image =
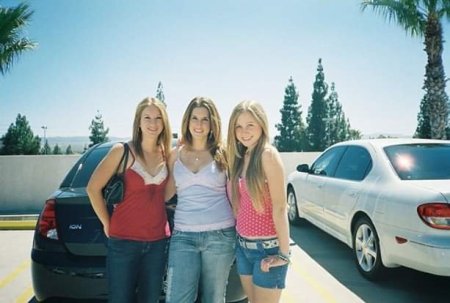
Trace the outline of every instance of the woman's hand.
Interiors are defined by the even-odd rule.
[[[108,224],[104,224],[103,227],[104,232],[107,238],[109,238],[109,222]]]
[[[270,268],[273,267],[282,266],[288,264],[289,262],[278,257],[280,256],[277,255],[271,255],[261,260],[261,264],[260,266],[262,271],[265,272],[269,272]]]

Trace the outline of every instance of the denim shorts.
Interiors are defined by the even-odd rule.
[[[263,259],[270,255],[277,255],[279,251],[279,247],[268,248],[268,249],[263,248],[262,241],[255,240],[257,247],[256,249],[251,249],[241,246],[238,240],[236,247],[236,256],[237,270],[240,275],[248,275],[252,276],[253,284],[263,288],[278,289],[284,289],[287,274],[288,264],[270,268],[269,272],[263,272],[260,267],[261,261]]]

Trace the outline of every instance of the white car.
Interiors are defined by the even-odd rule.
[[[419,139],[370,139],[343,142],[333,145],[322,153],[310,167],[306,164],[297,165],[297,170],[288,176],[287,189],[289,220],[292,224],[299,224],[303,218],[345,243],[353,249],[355,259],[359,272],[368,279],[373,280],[381,277],[387,267],[405,266],[417,270],[441,276],[450,276],[450,141]]]

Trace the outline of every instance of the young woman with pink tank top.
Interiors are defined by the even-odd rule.
[[[201,302],[210,303],[220,303],[225,301],[226,285],[230,269],[233,262],[236,242],[235,221],[232,210],[226,191],[226,172],[227,164],[221,136],[221,120],[215,105],[210,98],[198,97],[192,100],[185,111],[182,122],[182,145],[172,151],[169,161],[170,176],[166,191],[166,201],[176,193],[178,201],[175,211],[173,236],[170,241],[167,277],[168,281],[166,297],[166,303],[193,303],[197,296],[197,291],[200,287]]]
[[[236,106],[232,112],[229,123],[227,145],[229,169],[229,189],[232,203],[236,218],[237,241],[236,256],[237,268],[242,284],[250,302],[265,303],[279,302],[282,290],[285,286],[285,280],[290,259],[289,240],[289,227],[287,217],[284,177],[284,168],[278,151],[269,144],[268,123],[266,115],[261,105],[253,101],[243,101]]]
[[[123,201],[115,205],[111,217],[108,212],[102,194],[102,189],[114,173],[124,152],[124,144],[115,144],[110,151],[98,166],[92,176],[87,187],[87,191],[93,208],[103,225],[104,231],[108,238],[107,267],[108,289],[109,302],[120,303],[136,302],[141,303],[154,303],[159,302],[167,257],[167,245],[170,234],[165,208],[165,188],[168,178],[168,170],[166,162],[166,154],[170,149],[172,135],[164,103],[154,98],[146,98],[138,104],[134,119],[132,140],[126,143],[130,149],[125,176],[125,189]]]

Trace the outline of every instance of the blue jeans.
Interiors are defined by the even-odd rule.
[[[236,261],[238,274],[252,276],[253,284],[263,288],[278,289],[284,289],[288,268],[288,264],[270,268],[269,272],[263,272],[260,267],[261,261],[263,259],[270,255],[277,255],[280,247],[267,248],[269,249],[264,248],[261,241],[256,240],[253,242],[257,243],[257,249],[250,249],[243,247],[238,243],[236,250]]]
[[[233,262],[236,242],[236,233],[234,227],[220,230],[201,232],[183,232],[175,230],[170,241],[169,253],[168,278],[168,288],[166,296],[166,303],[192,303],[196,300],[199,287],[200,287],[201,301],[204,303],[217,303],[224,302],[229,272]]]
[[[130,303],[135,302],[144,303],[154,303],[159,302],[164,274],[167,260],[167,247],[168,239],[164,239],[150,242],[127,240],[110,237],[108,241],[107,266],[109,297],[109,302],[116,303]]]

